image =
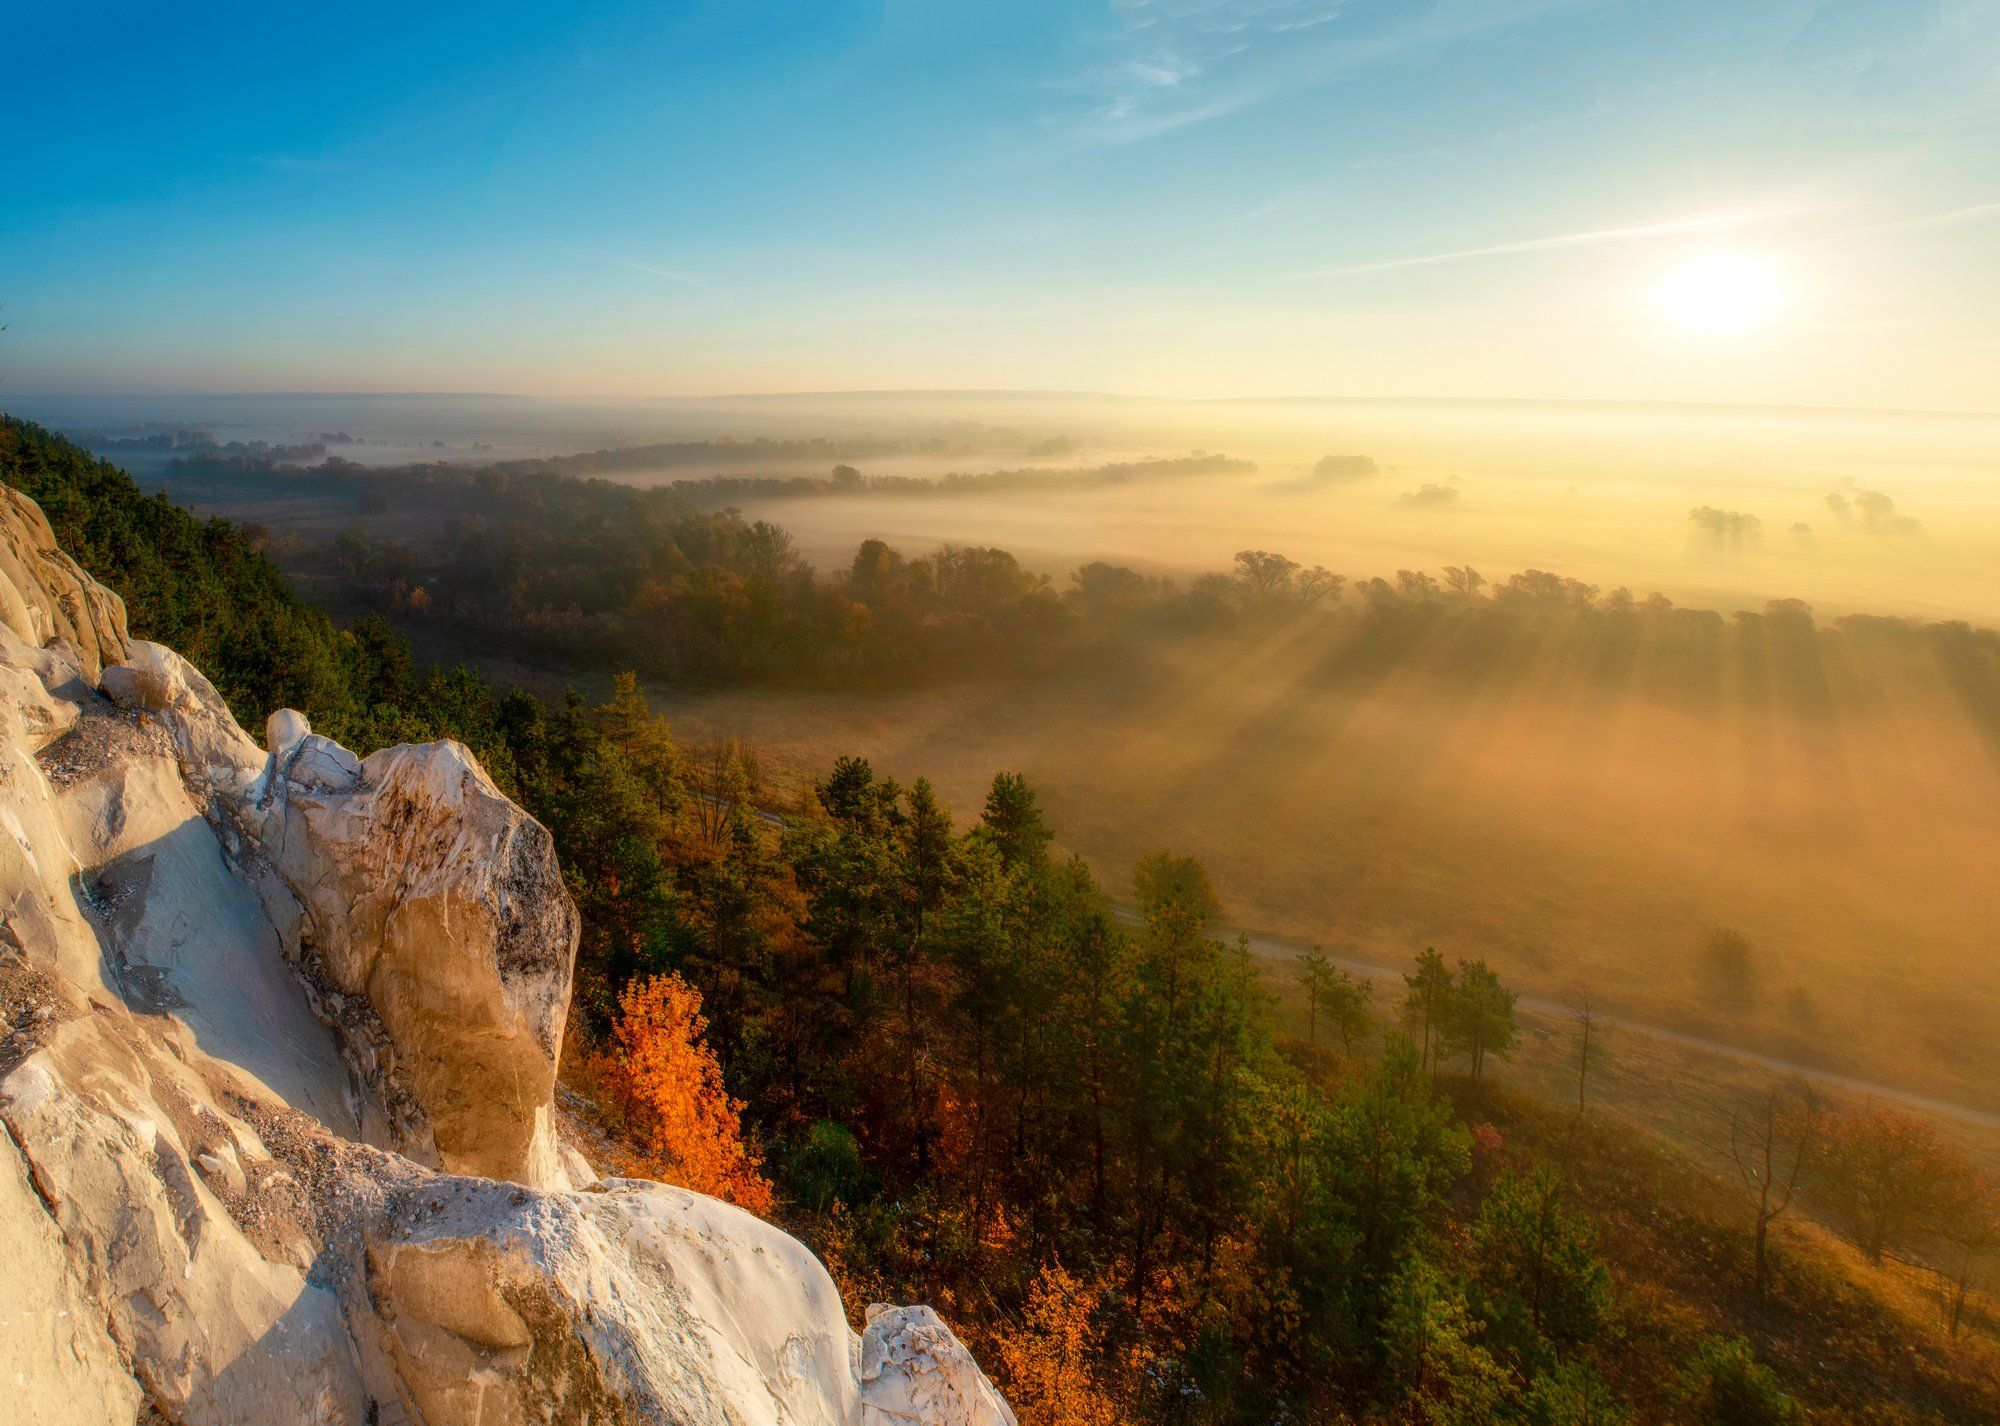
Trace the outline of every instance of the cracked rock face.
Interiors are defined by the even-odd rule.
[[[699,1195],[636,1180],[599,1181],[553,1131],[551,1104],[579,925],[546,831],[498,792],[468,750],[450,741],[356,758],[289,711],[273,716],[260,749],[198,672],[165,647],[127,639],[122,605],[61,554],[34,504],[0,487],[0,1408],[8,1421],[403,1425],[654,1422],[725,1426],[1012,1426],[1012,1415],[949,1329],[928,1309],[872,1309],[866,1334],[850,1331],[831,1280],[805,1247],[749,1214]]]
[[[296,941],[341,995],[366,1001],[387,1039],[384,1060],[419,1110],[440,1165],[449,1170],[553,1187],[562,1181],[550,1111],[580,927],[547,831],[499,793],[467,748],[452,741],[387,749],[359,761],[339,745],[311,733],[300,715],[284,710],[269,720],[270,763],[247,806],[235,810],[300,908]]]
[[[58,545],[49,523],[33,500],[9,487],[0,486],[0,625],[12,631],[23,644],[39,650],[53,640],[61,640],[73,654],[85,679],[94,683],[105,665],[123,660],[128,642],[125,610],[118,596],[94,582]]]

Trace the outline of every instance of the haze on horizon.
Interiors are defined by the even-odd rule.
[[[1119,0],[962,8],[908,4],[420,7],[37,10],[15,18],[16,52],[69,58],[17,66],[4,99],[12,178],[0,207],[0,296],[6,393],[500,390],[550,396],[937,388],[1113,391],[1171,396],[1430,396],[1993,410],[2000,383],[2000,291],[1991,257],[2000,224],[2000,7],[1988,0],[1756,0],[1734,5],[1574,1]]]

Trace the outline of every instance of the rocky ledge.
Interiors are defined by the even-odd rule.
[[[552,1105],[578,927],[548,833],[498,791],[467,749],[449,741],[355,757],[288,710],[273,716],[258,747],[201,674],[166,648],[129,639],[123,606],[62,553],[34,503],[0,487],[0,1262],[0,1388],[12,1418],[40,1423],[340,1423],[344,1426],[657,1422],[701,1426],[1011,1426],[1013,1415],[959,1342],[928,1307],[876,1307],[856,1335],[825,1270],[800,1243],[740,1209],[659,1183],[601,1178],[555,1133]]]

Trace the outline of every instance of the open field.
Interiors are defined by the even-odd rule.
[[[1556,660],[1482,680],[1411,662],[1387,674],[1344,675],[1318,646],[1188,647],[1169,655],[1098,659],[1041,683],[882,693],[657,689],[655,697],[685,738],[733,735],[794,768],[821,769],[840,753],[863,754],[900,779],[928,774],[962,815],[972,815],[994,770],[1023,771],[1040,791],[1064,840],[1117,884],[1138,857],[1165,847],[1201,855],[1238,923],[1379,965],[1400,965],[1429,943],[1451,956],[1484,957],[1523,991],[1556,999],[1589,987],[1606,1011],[1983,1108],[2000,1107],[2000,1056],[1986,1008],[2000,989],[2000,890],[1988,872],[2000,857],[2000,785],[1990,733],[1944,687],[1924,687],[1909,669],[1846,685],[1817,714],[1759,704],[1740,688],[1690,703],[1590,685]],[[1747,938],[1752,951],[1742,967],[1718,966],[1705,946],[1724,927]]]

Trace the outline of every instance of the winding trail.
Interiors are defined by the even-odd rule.
[[[1898,1089],[1723,1042],[1600,1011],[1593,1016],[1599,1024],[1643,1035],[1675,1045],[1752,1064],[1776,1073],[1794,1075],[1809,1082],[1894,1103],[1900,1106],[1987,1128],[2000,1128],[2000,1114]],[[1245,933],[1250,949],[1271,958],[1295,959],[1307,948],[1299,943]],[[1353,973],[1378,979],[1401,980],[1400,970],[1329,955],[1327,961]],[[1520,994],[1517,1005],[1538,1014],[1558,1018],[1573,1017],[1574,1008],[1560,1001]],[[1136,914],[1119,907],[1120,919],[1136,923]]]

